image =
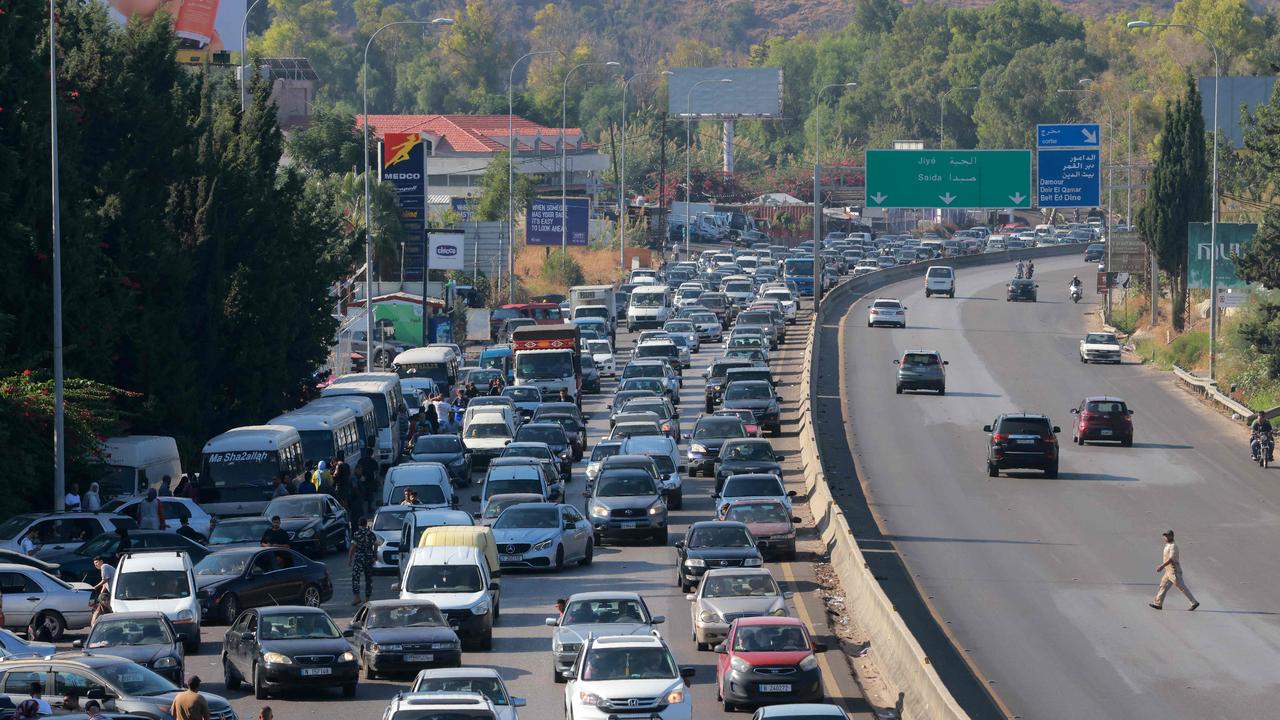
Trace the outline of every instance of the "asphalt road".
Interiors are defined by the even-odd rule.
[[[1121,718],[1235,718],[1272,716],[1280,682],[1280,605],[1267,578],[1278,564],[1273,550],[1280,507],[1280,472],[1251,464],[1243,431],[1174,387],[1169,375],[1139,365],[1103,366],[1080,363],[1076,347],[1102,298],[1090,294],[1077,306],[1067,300],[1067,281],[1077,272],[1092,289],[1091,267],[1074,257],[1037,262],[1040,303],[1007,303],[1002,292],[1012,268],[973,269],[959,273],[956,299],[924,299],[922,279],[899,283],[873,294],[902,299],[909,308],[907,330],[866,328],[866,302],[856,303],[841,324],[842,388],[849,439],[872,511],[956,641],[1014,715],[1036,719]],[[1054,481],[1032,472],[986,477],[984,425],[1005,411],[1045,412],[1061,427],[1061,476]],[[1073,446],[1069,409],[1094,393],[1122,396],[1135,411],[1135,446]],[[894,393],[894,358],[917,348],[937,350],[949,361],[947,395]],[[1175,589],[1160,612],[1147,607],[1157,585],[1163,529],[1176,529],[1186,580],[1203,605],[1193,614]]]
[[[690,605],[674,582],[675,548],[610,545],[597,549],[592,567],[572,567],[559,574],[504,572],[502,614],[496,625],[494,648],[489,652],[464,652],[463,664],[498,667],[512,694],[528,699],[528,706],[520,711],[521,720],[546,720],[563,717],[563,685],[553,684],[550,674],[552,628],[545,627],[544,618],[554,615],[554,600],[581,591],[620,589],[641,592],[653,613],[668,618],[660,628],[680,663],[698,668],[691,686],[698,718],[727,716],[716,701],[714,653],[697,651],[691,637]],[[225,690],[219,661],[224,625],[205,625],[201,653],[187,658],[187,672],[201,675],[205,691],[226,696],[244,720],[256,718],[262,705],[271,705],[278,720],[297,718],[316,720],[380,717],[389,699],[406,688],[411,679],[360,681],[356,699],[344,700],[336,688],[331,692],[292,693],[265,701],[254,700],[251,692]],[[810,531],[804,530],[799,561],[766,563],[785,590],[796,592],[791,607],[833,650],[819,657],[830,700],[842,703],[859,717],[867,710],[835,638],[830,636],[807,548],[817,545]],[[784,434],[773,445],[789,457],[784,463],[787,481],[800,489],[796,419],[803,334],[798,323],[773,363],[784,399]],[[711,479],[685,477],[684,509],[674,513],[670,544],[681,537],[690,522],[712,518]],[[704,347],[684,374],[681,410],[683,426],[687,432],[702,409],[703,385],[701,373],[721,351],[717,345]],[[342,629],[346,627],[352,614],[349,568],[344,554],[324,558],[334,579],[335,597],[323,605]],[[589,415],[590,444],[609,433],[607,406],[616,382],[606,378],[600,394],[589,396],[583,410]],[[578,463],[566,497],[581,507],[585,464]],[[394,597],[389,576],[376,579],[374,599]],[[618,366],[620,372],[635,336],[620,332]],[[468,489],[462,489],[463,509],[475,511]],[[807,517],[807,509],[798,505],[798,513]]]

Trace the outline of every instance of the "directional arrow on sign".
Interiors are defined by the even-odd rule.
[[[1008,196],[1011,201],[1016,205],[1020,205],[1026,197],[1019,192],[1013,195]]]
[[[949,192],[948,193],[938,196],[941,201],[946,205],[949,205],[957,198]]]
[[[869,197],[877,204],[882,204],[888,197],[888,196],[878,192],[873,195]]]
[[[1092,131],[1087,128],[1083,128],[1082,132],[1085,143],[1091,145],[1097,145],[1099,142],[1097,133]]]

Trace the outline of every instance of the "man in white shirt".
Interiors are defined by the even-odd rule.
[[[94,603],[94,611],[91,621],[91,626],[98,616],[109,610],[108,599],[112,580],[116,572],[115,567],[109,564],[104,556],[94,557],[93,563],[100,573],[100,581],[93,587],[93,591],[97,594]]]
[[[66,512],[80,512],[82,503],[77,484],[72,484],[69,491],[64,495],[64,507]]]
[[[1148,606],[1158,610],[1162,608],[1164,599],[1171,586],[1176,586],[1186,597],[1191,604],[1189,609],[1193,611],[1198,608],[1199,603],[1183,581],[1181,570],[1179,550],[1174,541],[1174,533],[1171,529],[1162,534],[1165,541],[1162,556],[1163,562],[1156,568],[1162,575],[1155,598]]]

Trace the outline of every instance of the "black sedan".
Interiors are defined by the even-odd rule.
[[[230,690],[236,690],[244,683],[251,683],[256,699],[266,699],[272,691],[291,689],[314,689],[341,686],[344,697],[355,697],[358,681],[359,665],[354,651],[325,611],[317,607],[279,606],[246,610],[224,635],[222,662],[225,686]]]
[[[305,606],[317,607],[332,597],[333,589],[328,570],[324,564],[309,559],[292,550],[281,548],[245,548],[212,553],[193,568],[203,617],[224,621],[229,625],[247,608],[298,602]]]
[[[1015,278],[1008,283],[1007,290],[1007,301],[1023,301],[1036,302],[1038,285],[1032,279],[1020,278]]]
[[[558,459],[561,477],[569,478],[572,474],[572,465],[575,459],[575,451],[571,445],[569,436],[562,425],[556,422],[534,422],[524,424],[517,432],[513,442],[520,443],[538,442],[546,444]]]
[[[322,556],[332,547],[344,551],[350,543],[350,530],[346,511],[332,496],[325,494],[286,495],[275,499],[264,509],[262,516],[269,519],[277,516],[281,517],[281,526],[289,535],[291,548],[315,557]]]
[[[725,442],[720,451],[719,464],[716,470],[715,492],[720,493],[725,480],[729,475],[748,473],[766,473],[782,477],[782,471],[779,462],[783,456],[776,453],[768,440],[760,438],[741,438]]]
[[[687,454],[689,472],[691,477],[701,472],[709,477],[714,474],[722,446],[731,439],[748,437],[741,418],[722,416],[703,416],[698,419],[691,434],[686,434],[685,439],[689,442]]]
[[[58,566],[57,576],[68,582],[98,583],[101,578],[100,572],[93,564],[94,557],[103,556],[114,564],[114,560],[121,551],[121,538],[116,532],[101,534],[77,549],[51,554],[40,559]],[[210,549],[175,532],[152,530],[130,530],[128,534],[130,550],[159,551],[180,550],[187,553],[192,563],[197,563],[210,553]]]
[[[179,685],[184,683],[184,656],[180,637],[164,614],[158,611],[112,613],[101,617],[93,625],[87,640],[74,642],[72,646],[124,658],[145,667]]]
[[[211,531],[208,544],[211,551],[217,551],[238,548],[256,548],[261,546],[261,538],[271,524],[268,518],[254,516],[232,518],[221,520]]]
[[[440,434],[438,435],[421,435],[416,438],[411,453],[414,462],[436,462],[445,466],[452,482],[456,486],[469,485],[472,467],[471,454],[459,437],[453,434]]]
[[[780,403],[771,383],[767,381],[753,380],[749,381],[736,381],[728,384],[724,389],[722,405],[724,409],[744,409],[751,410],[757,423],[764,432],[772,431],[775,436],[781,434]]]
[[[536,422],[541,423],[555,422],[561,425],[569,439],[572,447],[573,456],[575,461],[581,460],[585,453],[586,441],[586,427],[580,420],[566,413],[539,413],[536,418]]]
[[[675,547],[677,551],[676,584],[686,593],[690,592],[697,584],[708,569],[731,567],[760,567],[764,562],[756,541],[744,523],[731,521],[703,521],[694,523],[689,527],[685,539],[676,542]]]
[[[461,647],[459,638],[436,605],[428,600],[380,600],[367,603],[357,610],[348,629],[344,633],[355,647],[367,679],[373,679],[383,674],[412,674],[424,668],[445,667],[459,667],[461,663]]]

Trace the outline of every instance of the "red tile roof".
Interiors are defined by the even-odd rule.
[[[491,154],[506,148],[508,116],[504,115],[369,115],[370,130],[380,137],[385,133],[425,132],[442,137],[443,143],[439,150],[460,154],[473,153]],[[541,137],[537,150],[544,152],[555,151],[560,129],[543,126],[515,115],[512,119],[512,128],[518,139],[537,135]],[[582,132],[577,128],[565,128],[566,140],[572,144]],[[517,152],[534,152],[528,139],[519,141]],[[362,127],[364,115],[355,115],[356,128]],[[591,143],[584,143],[584,148],[595,148]]]

